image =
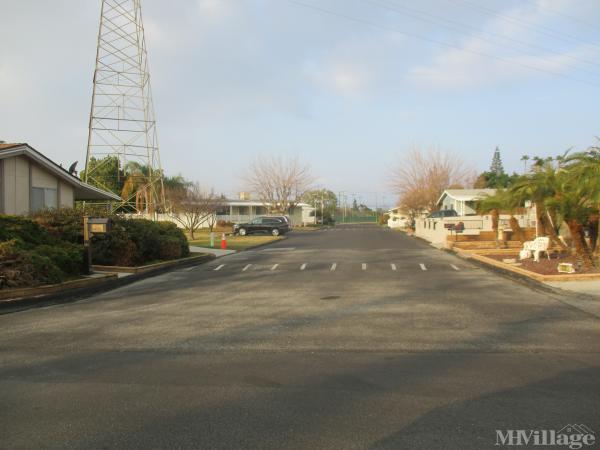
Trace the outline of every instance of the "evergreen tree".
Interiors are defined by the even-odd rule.
[[[494,174],[499,177],[505,174],[500,154],[499,148],[497,146],[496,148],[493,157],[490,169],[490,172]]]

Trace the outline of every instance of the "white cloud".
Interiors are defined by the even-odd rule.
[[[216,18],[221,17],[230,13],[231,9],[231,3],[226,0],[197,0],[198,10],[201,15],[207,16],[212,18]]]
[[[335,95],[350,96],[361,96],[372,94],[384,84],[389,85],[397,81],[389,79],[389,75],[397,71],[397,61],[389,56],[406,47],[406,41],[403,36],[399,37],[398,33],[382,32],[374,32],[370,31],[365,35],[346,37],[308,61],[304,65],[304,74],[306,78],[321,87],[325,88]]]
[[[349,64],[337,63],[333,63],[322,66],[317,66],[312,63],[304,70],[308,78],[332,91],[337,94],[346,95],[359,95],[368,87],[373,76],[363,67]]]
[[[470,88],[529,78],[542,74],[553,75],[565,75],[582,68],[582,63],[579,59],[593,59],[598,52],[591,46],[572,40],[554,46],[551,52],[546,52],[548,36],[543,40],[543,32],[551,29],[545,26],[548,15],[537,7],[543,4],[559,4],[559,1],[539,0],[537,4],[516,7],[482,24],[482,32],[464,40],[454,48],[450,48],[434,56],[429,63],[415,66],[408,72],[407,79],[417,85],[439,88]]]

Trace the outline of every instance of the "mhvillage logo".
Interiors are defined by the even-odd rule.
[[[580,449],[584,446],[590,446],[595,444],[596,441],[595,432],[585,425],[581,424],[567,425],[558,431],[541,429],[531,430],[496,430],[496,441],[495,445],[500,446],[564,446],[574,450]]]

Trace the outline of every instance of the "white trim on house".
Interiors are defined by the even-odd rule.
[[[459,216],[476,215],[476,208],[475,203],[487,196],[493,195],[498,191],[495,189],[446,189],[441,195],[436,204],[437,204],[439,209],[452,209],[456,211]]]

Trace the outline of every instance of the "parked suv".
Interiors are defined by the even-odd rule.
[[[242,236],[249,234],[260,233],[267,233],[276,236],[284,234],[290,230],[289,224],[285,217],[258,217],[247,223],[235,224],[233,228],[233,232]]]

